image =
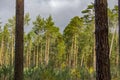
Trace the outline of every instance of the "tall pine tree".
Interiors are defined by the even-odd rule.
[[[96,43],[96,80],[111,80],[110,71],[110,65],[109,54],[109,50],[108,35],[108,23],[107,8],[107,0],[95,0],[95,37],[96,41],[95,39]]]
[[[16,28],[15,43],[15,61],[14,76],[14,80],[23,80],[23,53],[24,49],[23,40],[24,26],[23,28],[24,24],[24,0],[16,0]]]

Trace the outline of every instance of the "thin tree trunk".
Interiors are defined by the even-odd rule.
[[[120,74],[118,73],[120,72],[119,69],[119,46],[118,36],[116,36],[116,46],[117,46],[116,49],[116,56],[115,63],[112,65],[116,65],[117,70],[118,70],[116,75],[118,78]],[[118,45],[117,45],[117,44],[118,44]]]
[[[50,43],[50,39],[47,35],[46,39],[46,43],[45,56],[45,65],[48,65],[49,59],[49,51]]]
[[[120,4],[120,0],[118,0],[118,19],[119,29],[118,34],[119,32],[118,36],[119,34],[119,55],[118,53],[119,59],[119,68],[117,69],[120,69]],[[119,71],[119,77],[120,75],[120,70]]]
[[[72,36],[72,41],[71,45],[72,43],[71,47],[70,58],[69,57],[70,61],[70,67],[73,68],[74,68],[74,38]]]
[[[84,60],[84,54],[82,54],[81,63],[81,68],[83,66]]]
[[[45,65],[47,65],[47,58],[48,50],[47,52],[48,48],[47,50],[48,46],[48,42],[47,37],[46,35],[46,39],[45,50]]]
[[[1,48],[1,65],[3,65],[3,59],[4,47],[4,41],[2,37]]]
[[[74,57],[75,55],[74,60],[74,64],[75,66],[73,67],[77,68],[77,51],[78,53],[77,49],[78,51],[77,46],[77,39],[75,38],[77,38],[75,34],[74,39]]]
[[[94,56],[93,60],[94,62],[93,63],[94,71],[96,71],[96,55],[95,46],[95,42],[94,44]]]
[[[70,51],[71,50],[67,49],[67,55],[66,53],[67,62],[68,63],[66,63],[69,68],[70,66],[70,53],[69,55]]]
[[[111,44],[110,47],[110,51],[109,58],[110,58],[112,50],[114,40],[117,27],[116,25],[114,31],[112,38]]]
[[[41,45],[40,48],[41,46],[40,50],[41,48],[40,57],[40,63],[42,66],[43,62],[43,57],[42,53],[43,55],[42,43],[41,41]]]
[[[76,34],[74,37],[74,67],[75,69],[77,64],[76,63],[76,53],[77,55],[76,50]]]
[[[29,48],[28,59],[28,69],[30,67],[31,55],[31,46],[32,44],[30,40],[29,45],[30,43]]]
[[[25,57],[26,58],[25,61],[25,67],[28,68],[29,63],[28,65],[28,60],[29,56],[28,58],[29,50],[29,46],[28,46]]]
[[[110,63],[109,54],[109,50],[108,35],[108,23],[107,8],[107,0],[95,0],[95,31],[96,47],[96,80],[111,80],[110,69]]]
[[[0,49],[0,66],[2,63],[2,57],[1,46]],[[2,43],[2,42],[1,41],[1,43]]]
[[[15,61],[14,76],[14,80],[23,80],[23,60],[24,46],[24,42],[23,38],[24,34],[24,0],[16,0],[16,28],[15,43]]]
[[[34,47],[33,56],[33,66],[36,66],[36,47]]]
[[[5,58],[6,56],[5,60],[5,64],[8,65],[9,65],[9,58],[8,51],[9,51],[7,47],[6,46]]]
[[[11,53],[11,66],[13,66],[14,62],[14,38],[12,33],[12,41],[11,48],[12,46]]]
[[[39,53],[38,48],[39,47],[37,43],[36,52],[37,50],[36,55],[36,65],[38,68],[38,64],[39,60],[38,61],[39,57]]]

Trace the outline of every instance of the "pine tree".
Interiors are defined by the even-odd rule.
[[[23,28],[24,24],[24,0],[16,0],[16,29],[15,34],[16,32],[15,39],[15,61],[14,76],[14,80],[23,80],[23,55],[24,47],[23,43],[24,39],[23,41],[24,27]]]
[[[96,80],[111,80],[110,71],[110,65],[109,54],[109,50],[108,35],[108,23],[107,8],[107,0],[95,0],[95,31],[96,47]]]

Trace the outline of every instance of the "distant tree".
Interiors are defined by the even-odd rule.
[[[95,24],[94,26],[95,20],[95,15],[94,6],[93,4],[89,5],[88,6],[85,10],[82,11],[82,12],[84,16],[83,17],[85,29],[84,33],[87,34],[84,36],[88,39],[85,39],[86,44],[85,42],[86,45],[88,45],[84,47],[88,48],[86,47],[88,46],[89,47],[91,48],[86,50],[86,53],[89,55],[91,55],[91,57],[89,56],[88,59],[88,63],[90,67],[91,65],[92,64],[94,65],[92,65],[93,67],[95,72],[96,70],[96,58],[95,47],[95,43],[93,42],[95,42],[94,38],[95,40],[94,28]],[[91,59],[93,63],[91,63],[90,64],[91,61]],[[92,53],[90,53],[91,50]],[[87,57],[86,55],[85,58]],[[90,41],[87,41],[88,40]],[[84,52],[84,49],[83,50]],[[89,53],[91,54],[88,54]],[[89,59],[90,58],[90,61]]]
[[[0,37],[1,35],[1,47],[0,51],[1,57],[1,65],[4,66],[2,65],[6,64],[10,62],[7,62],[7,58],[9,57],[6,56],[8,52],[7,53],[8,49],[8,46],[7,46],[9,43],[9,33],[7,25],[5,24],[3,31],[2,30]]]
[[[78,54],[78,40],[80,36],[79,37],[83,24],[83,20],[77,16],[73,17],[75,18],[72,18],[70,22],[67,26],[64,31],[64,37],[67,48],[66,47],[67,55],[67,62],[69,63],[69,67],[76,68],[77,68],[77,64],[78,60],[77,61],[78,57],[77,58]]]
[[[53,16],[49,16],[45,21],[42,17],[41,19],[41,16],[37,16],[36,21],[33,22],[34,27],[33,28],[34,32],[39,36],[36,37],[40,37],[41,36],[43,40],[44,38],[45,43],[44,46],[45,46],[44,50],[45,48],[44,53],[45,51],[44,57],[44,61],[46,66],[49,62],[50,53],[53,51],[50,51],[51,47],[51,43],[53,38],[55,39],[55,38],[59,33],[59,28],[57,28],[54,24],[52,17]],[[38,42],[38,41],[39,40],[35,41]],[[42,47],[42,45],[40,46]],[[42,50],[42,48],[40,49]],[[40,51],[42,52],[44,51]]]
[[[36,20],[33,22],[34,27],[33,27],[33,32],[36,36],[34,40],[34,45],[37,49],[35,50],[35,53],[33,54],[34,57],[33,57],[33,62],[34,64],[37,63],[38,64],[38,63],[41,63],[42,64],[43,62],[42,61],[43,61],[43,36],[44,36],[44,25],[45,25],[45,21],[44,18],[41,18],[41,16],[39,15],[36,17]],[[39,46],[40,46],[40,56],[38,56],[39,54],[38,54],[38,48],[39,48]],[[39,58],[41,59],[38,61]],[[35,55],[37,55],[35,56]],[[40,44],[40,45],[39,45]],[[36,58],[36,59],[35,59]]]
[[[33,43],[35,39],[36,36],[33,30],[30,31],[30,32],[24,35],[24,49],[25,47],[24,52],[25,50],[24,59],[25,62],[24,63],[24,68],[27,68],[25,67],[29,68],[30,66],[34,66],[31,64],[35,64],[32,62],[34,62],[33,57],[34,59],[34,55],[32,53],[33,47]]]
[[[16,0],[16,29],[15,34],[16,32],[15,39],[15,61],[14,76],[14,80],[23,80],[23,55],[24,47],[23,43],[24,39],[23,41],[24,27],[24,0]]]
[[[110,65],[109,54],[109,50],[108,35],[108,23],[107,8],[107,0],[95,0],[95,37],[96,41],[95,39],[96,43],[96,80],[111,80],[110,69]]]

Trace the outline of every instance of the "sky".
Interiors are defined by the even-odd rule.
[[[37,15],[41,15],[39,16],[46,18],[50,15],[52,15],[53,19],[53,20],[55,23],[55,25],[59,27],[61,32],[63,31],[65,27],[69,22],[72,17],[77,16],[82,16],[81,11],[87,8],[87,4],[88,5],[94,2],[94,0],[25,0],[25,13],[29,13],[31,18],[31,22],[29,23],[31,23],[28,27],[24,28],[26,29],[24,30],[28,32],[32,27],[32,21],[34,21],[35,20]],[[7,21],[8,19],[13,17],[15,14],[15,0],[1,0],[0,3],[0,20],[2,23],[3,26]],[[111,9],[116,3],[117,5],[117,0],[108,0],[108,5]]]

